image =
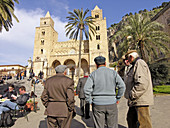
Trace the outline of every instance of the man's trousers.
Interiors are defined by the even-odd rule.
[[[73,112],[69,112],[68,117],[55,117],[47,116],[47,124],[48,128],[70,128],[72,119],[72,116]]]
[[[12,102],[8,100],[4,101],[1,105],[0,103],[0,113],[1,115],[3,111],[4,112],[11,110],[9,109],[16,110],[14,109],[18,110],[19,109],[17,105],[17,103]]]
[[[152,126],[150,117],[149,106],[132,106],[134,107],[129,107],[129,109],[127,115],[128,128],[152,128]]]
[[[80,107],[81,115],[84,116],[86,117],[84,118],[89,118],[90,117],[89,114],[90,108],[90,104],[85,101],[85,98],[80,98]],[[84,110],[85,110],[85,111],[84,112]]]
[[[93,104],[92,107],[93,117],[94,123],[94,127],[97,128],[104,128],[105,124],[107,124],[105,125],[109,128],[118,128],[118,113],[117,104],[105,105],[97,105]]]

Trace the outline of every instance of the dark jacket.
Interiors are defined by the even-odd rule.
[[[81,98],[85,98],[84,90],[84,86],[86,82],[88,77],[82,77],[84,78],[80,78],[78,82],[78,84],[76,90],[76,94],[78,94],[78,97]]]
[[[17,105],[23,106],[24,105],[25,105],[29,98],[29,94],[25,93],[25,94],[20,95],[16,100]]]
[[[11,100],[9,101],[13,101],[12,102],[16,100],[12,100],[14,99],[10,96],[13,95],[17,96],[17,94],[15,90],[12,91],[11,92],[7,91],[3,96],[2,94],[2,98],[8,97],[7,98]]]
[[[47,79],[44,86],[44,90],[41,96],[41,99],[43,104],[46,108],[45,113],[45,115],[56,117],[68,117],[68,115],[69,111],[73,111],[74,107],[74,101],[75,103],[74,96],[74,84],[73,80],[61,73],[59,73]]]

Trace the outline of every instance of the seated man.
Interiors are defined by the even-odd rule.
[[[1,105],[0,103],[0,120],[1,118],[2,111],[3,112],[10,110],[10,109],[15,110],[15,109],[18,110],[19,109],[18,105],[21,106],[25,105],[28,99],[29,99],[29,95],[30,94],[26,93],[26,88],[23,86],[22,85],[19,89],[20,96],[16,98],[17,97],[13,97],[14,100],[16,100],[16,103],[12,102],[8,100],[4,101]]]
[[[13,101],[11,102],[15,101],[12,97],[12,95],[17,96],[17,94],[15,90],[14,89],[14,85],[12,84],[10,84],[8,88],[8,90],[5,94],[1,95],[0,96],[1,98],[10,99],[10,101]]]

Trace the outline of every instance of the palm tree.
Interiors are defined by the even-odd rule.
[[[76,42],[77,39],[80,32],[79,40],[80,38],[79,47],[79,61],[78,74],[78,78],[80,77],[81,61],[81,46],[83,38],[83,31],[87,40],[88,39],[92,40],[91,34],[89,33],[92,33],[94,35],[96,33],[95,26],[94,22],[96,22],[92,19],[96,19],[91,16],[86,17],[86,15],[89,11],[87,8],[84,13],[82,8],[81,10],[78,9],[74,9],[74,11],[72,12],[67,12],[71,15],[67,17],[66,17],[69,21],[67,25],[65,26],[66,30],[66,36],[68,36],[70,34],[69,38],[71,39],[75,39]]]
[[[116,33],[113,37],[114,40],[116,37],[120,37],[121,42],[118,48],[121,56],[130,49],[134,49],[138,50],[144,60],[147,61],[146,58],[147,56],[150,57],[152,56],[157,57],[160,52],[164,53],[164,54],[169,51],[167,45],[170,40],[169,36],[164,32],[162,31],[164,26],[156,21],[152,22],[151,21],[149,17],[146,15],[136,14],[127,17],[127,21],[123,28]]]
[[[17,22],[19,22],[19,21],[15,15],[14,14],[14,4],[13,0],[2,0],[0,2],[0,32],[2,31],[2,27],[4,27],[6,31],[9,31],[9,27],[11,28],[13,24],[12,23],[12,16],[14,17]],[[19,3],[18,0],[14,0],[16,3]]]

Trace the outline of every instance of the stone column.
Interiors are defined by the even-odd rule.
[[[43,76],[44,79],[46,79],[48,75],[47,72],[48,74],[48,64],[47,59],[44,59],[44,60],[43,73],[44,73]]]
[[[31,56],[28,61],[28,66],[26,70],[27,71],[26,74],[28,78],[30,75],[30,71],[32,68],[32,63]]]

